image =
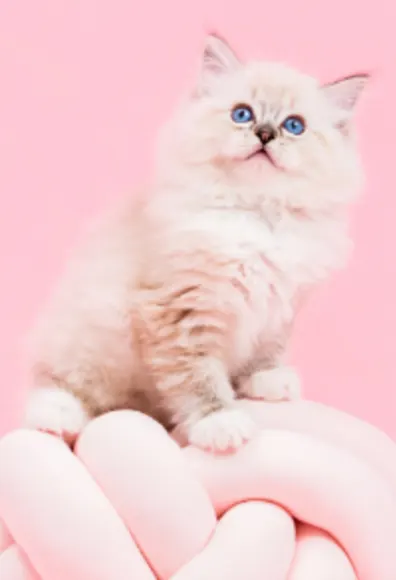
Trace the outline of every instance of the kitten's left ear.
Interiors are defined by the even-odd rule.
[[[201,68],[198,88],[200,93],[204,93],[209,90],[214,81],[224,75],[232,72],[238,69],[242,64],[230,46],[225,40],[215,33],[211,33],[206,38],[201,63]]]
[[[345,121],[352,116],[353,112],[358,101],[370,78],[370,75],[362,73],[345,77],[337,81],[322,86],[321,90],[325,96],[334,108],[339,111],[341,117],[343,117]]]

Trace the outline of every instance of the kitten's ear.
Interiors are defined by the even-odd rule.
[[[355,108],[361,95],[370,79],[370,75],[362,73],[345,77],[337,81],[322,86],[321,89],[327,100],[331,105],[335,114],[335,124],[345,136],[349,136],[351,127],[351,122]]]
[[[342,116],[346,119],[352,116],[353,112],[358,101],[370,78],[370,75],[362,73],[345,77],[339,80],[322,86],[322,91],[327,99],[335,109],[339,111]]]
[[[214,80],[226,74],[237,70],[242,64],[228,43],[217,34],[211,33],[206,38],[201,62],[201,66],[198,90],[201,94],[207,92],[210,88]]]

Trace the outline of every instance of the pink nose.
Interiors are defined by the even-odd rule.
[[[256,136],[257,136],[263,145],[265,145],[276,137],[276,132],[274,128],[271,124],[267,123],[264,124],[260,124],[256,126],[255,131]]]

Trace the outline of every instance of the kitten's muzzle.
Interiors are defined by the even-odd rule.
[[[274,127],[269,123],[262,123],[264,124],[259,124],[254,128],[254,132],[260,141],[263,146],[265,146],[276,137],[276,131]]]

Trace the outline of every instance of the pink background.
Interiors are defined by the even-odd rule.
[[[130,189],[144,176],[158,124],[167,114],[193,70],[205,27],[212,27],[227,37],[246,55],[285,60],[319,76],[325,80],[366,67],[377,72],[373,89],[363,104],[359,118],[362,147],[368,175],[368,190],[354,214],[354,232],[357,248],[352,266],[317,294],[301,318],[294,345],[294,357],[303,372],[307,395],[342,408],[374,422],[396,436],[396,375],[394,330],[396,326],[396,263],[394,259],[396,242],[396,185],[394,147],[396,132],[396,43],[394,27],[394,9],[390,0],[332,0],[326,4],[315,0],[242,1],[204,0],[146,0],[142,2],[127,0],[2,0],[0,7],[0,187],[2,207],[0,214],[0,321],[0,357],[2,376],[0,387],[0,433],[15,425],[26,385],[23,369],[22,347],[24,333],[58,273],[66,253],[84,222],[110,201]]]

